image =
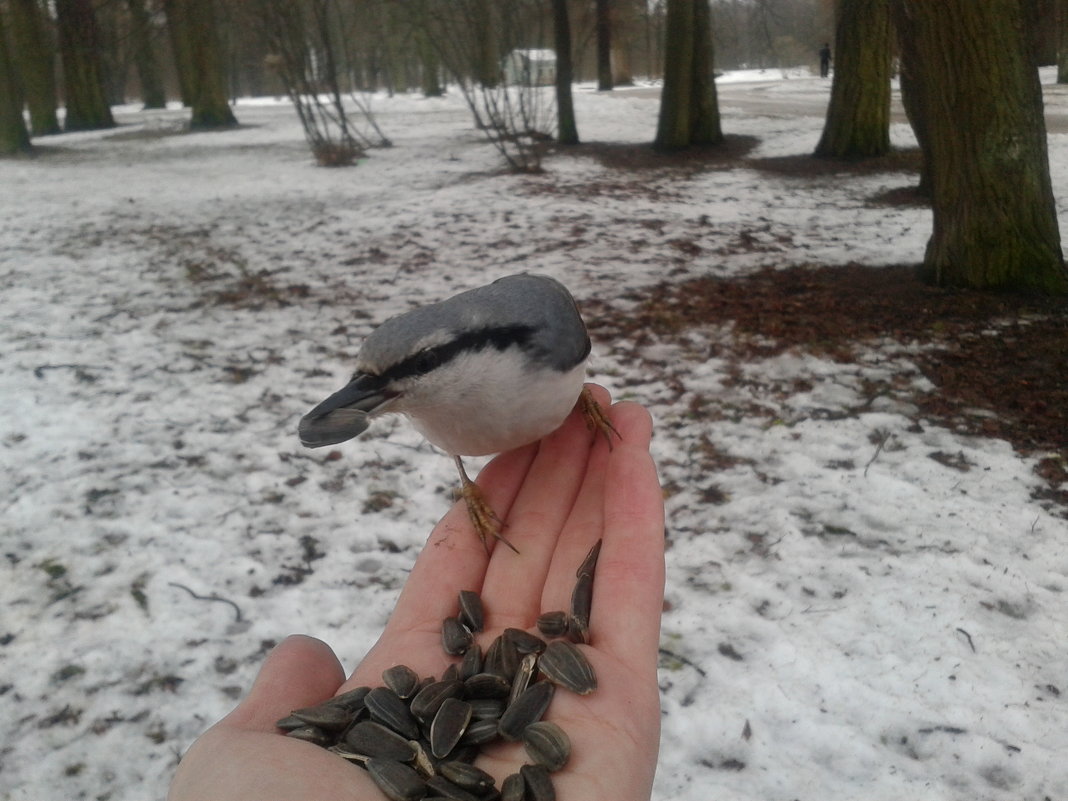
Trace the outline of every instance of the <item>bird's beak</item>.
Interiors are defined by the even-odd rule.
[[[298,436],[304,446],[312,448],[336,444],[358,436],[368,427],[371,414],[397,395],[384,390],[378,377],[358,373],[347,385],[319,404],[302,418],[298,427]]]

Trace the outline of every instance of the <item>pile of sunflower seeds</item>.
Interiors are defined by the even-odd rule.
[[[366,769],[376,784],[391,801],[450,799],[457,801],[555,801],[556,796],[550,774],[565,767],[572,748],[566,733],[556,724],[542,719],[558,686],[584,696],[597,688],[593,669],[575,643],[588,643],[593,574],[601,544],[599,540],[577,571],[570,612],[549,612],[538,617],[538,631],[552,642],[520,629],[507,629],[483,652],[473,636],[483,630],[484,612],[479,594],[466,590],[459,593],[459,614],[442,622],[442,642],[445,653],[463,658],[449,666],[440,679],[420,677],[406,665],[393,666],[382,673],[384,687],[358,687],[313,707],[296,710],[275,724],[291,737],[314,743]],[[473,764],[483,747],[499,741],[522,742],[530,761],[496,787],[493,777]]]

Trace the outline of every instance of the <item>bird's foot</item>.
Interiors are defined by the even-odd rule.
[[[490,536],[498,540],[518,554],[519,550],[503,536],[502,531],[504,524],[486,500],[481,490],[467,475],[460,458],[455,456],[455,461],[459,471],[461,480],[461,490],[471,522],[488,555],[489,553],[487,537]]]
[[[588,387],[583,387],[578,401],[578,405],[589,430],[602,433],[610,449],[612,448],[612,434],[621,439],[620,434],[613,425],[604,409],[596,400]]]

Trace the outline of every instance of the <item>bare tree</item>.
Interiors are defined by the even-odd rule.
[[[938,0],[895,0],[895,23],[900,27],[903,65],[919,89],[912,101],[931,181],[934,228],[924,259],[924,275],[935,284],[981,288],[1068,293],[1068,275],[1062,258],[1058,225],[1049,172],[1041,90],[1019,0]]]
[[[278,74],[297,113],[315,159],[321,166],[350,166],[371,146],[390,144],[375,122],[368,105],[355,93],[347,93],[343,88],[343,76],[352,72],[349,54],[340,44],[350,26],[333,0],[256,0],[255,11],[257,27],[268,51],[270,63]],[[356,107],[373,130],[374,138],[360,130],[351,117],[346,102]]]
[[[513,170],[524,172],[540,172],[542,157],[555,125],[556,112],[551,71],[539,59],[544,56],[551,28],[546,12],[553,10],[541,0],[413,0],[408,7],[412,24],[424,31],[428,39],[437,49],[443,64],[461,92],[479,127]]]

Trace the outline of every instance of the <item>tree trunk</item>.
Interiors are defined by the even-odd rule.
[[[424,32],[420,31],[415,34],[415,38],[419,52],[423,93],[425,97],[442,97],[444,93],[440,78],[441,69],[439,56],[437,50],[428,40]]]
[[[553,0],[554,41],[556,53],[556,71],[555,80],[557,111],[558,143],[567,145],[578,144],[579,139],[572,97],[572,79],[573,73],[570,22],[566,0]]]
[[[189,35],[185,19],[185,7],[182,0],[162,0],[174,62],[181,102],[186,107],[192,107],[195,93],[194,80],[194,68]]]
[[[0,5],[0,156],[8,156],[29,153],[33,151],[22,113],[22,102],[14,72],[13,64],[8,48],[3,15],[5,9]]]
[[[665,46],[664,73],[657,132],[654,147],[663,150],[675,150],[684,148],[690,145],[692,110],[691,103],[694,56],[694,31],[692,25],[695,0],[667,0],[665,20]]]
[[[892,30],[889,0],[840,0],[837,4],[837,19],[835,41],[836,64],[824,130],[815,151],[815,156],[839,158],[864,158],[884,155],[889,152],[890,88],[892,49]]]
[[[56,113],[57,99],[55,77],[54,50],[47,34],[41,12],[35,0],[13,0],[8,4],[12,54],[8,56],[17,67],[23,94],[30,114],[31,132],[34,136],[54,134],[61,131]]]
[[[1064,265],[1049,173],[1041,90],[1019,0],[939,0],[897,0],[895,21],[901,28],[902,58],[922,88],[918,98],[927,142],[926,158],[930,168],[934,225],[923,264],[926,278],[936,284],[1002,290],[1029,290],[1050,293],[1068,293],[1068,273]]]
[[[613,78],[611,64],[611,0],[595,0],[596,32],[598,83],[598,91],[609,91],[613,89]]]
[[[98,30],[90,0],[55,0],[59,45],[63,68],[66,115],[64,127],[67,131],[89,130],[111,127],[115,125],[107,99]]]
[[[1062,84],[1068,83],[1068,0],[1056,0],[1055,13],[1055,19],[1057,50],[1057,83]]]
[[[710,15],[707,0],[668,0],[665,25],[664,77],[657,131],[654,147],[661,150],[676,150],[695,144],[717,144],[723,141],[714,78]]]
[[[229,106],[225,65],[220,44],[215,13],[214,0],[166,0],[165,7],[173,39],[182,41],[176,48],[176,55],[183,50],[188,59],[186,80],[191,108],[190,129],[195,130],[208,130],[236,126],[237,122]],[[184,58],[178,57],[180,69]]]
[[[691,144],[709,145],[718,144],[723,141],[715,82],[715,76],[710,7],[707,0],[697,0],[694,6],[693,32],[693,43],[694,53],[692,65],[693,73],[691,88],[691,100],[693,108],[691,123]]]
[[[145,8],[144,0],[126,0],[130,18],[130,36],[137,71],[141,87],[141,99],[145,109],[160,109],[166,107],[166,97],[156,53],[151,19]]]

